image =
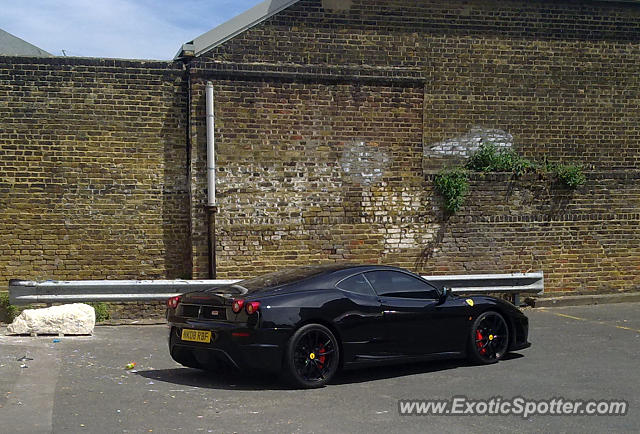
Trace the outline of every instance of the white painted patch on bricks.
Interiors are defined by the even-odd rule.
[[[425,156],[455,156],[467,158],[479,149],[481,144],[492,144],[497,147],[508,148],[513,147],[513,136],[504,130],[479,127],[473,127],[468,133],[423,147]]]

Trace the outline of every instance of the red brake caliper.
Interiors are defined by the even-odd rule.
[[[321,366],[321,368],[325,361],[324,351],[324,347],[322,344],[319,348],[318,355],[318,361]]]
[[[484,355],[485,354],[487,350],[485,346],[485,348],[483,348],[483,338],[482,334],[478,329],[476,332],[476,344],[479,350],[479,353]]]

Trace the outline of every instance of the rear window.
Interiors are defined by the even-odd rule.
[[[236,292],[240,294],[250,293],[269,288],[285,285],[299,281],[327,272],[333,271],[344,267],[332,264],[330,265],[321,265],[305,266],[287,269],[244,280],[230,286],[221,288],[215,288],[210,291],[214,292]]]

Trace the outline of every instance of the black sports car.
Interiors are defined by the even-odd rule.
[[[184,366],[202,369],[216,369],[225,365],[241,369],[264,370],[282,373],[297,386],[307,388],[323,386],[339,369],[374,363],[402,362],[438,358],[468,357],[474,362],[484,364],[498,362],[507,352],[528,347],[528,319],[517,307],[503,300],[481,295],[458,297],[445,290],[439,290],[421,277],[400,268],[376,265],[324,265],[293,268],[242,281],[232,285],[184,294],[168,300],[167,318],[170,325],[169,347],[172,358]]]

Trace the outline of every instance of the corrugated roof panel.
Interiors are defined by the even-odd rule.
[[[189,56],[198,56],[216,47],[243,32],[251,28],[299,1],[300,0],[266,0],[252,8],[191,41],[183,45],[175,57],[178,58]]]
[[[0,55],[9,56],[22,56],[45,57],[52,57],[51,54],[5,31],[0,29]]]

